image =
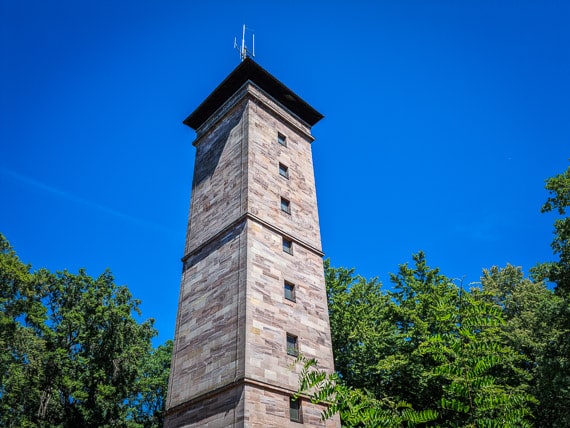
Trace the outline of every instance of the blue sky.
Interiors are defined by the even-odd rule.
[[[550,260],[553,216],[539,213],[546,196],[543,180],[566,169],[570,155],[570,3],[566,1],[299,1],[276,2],[120,1],[0,1],[1,80],[0,107],[0,228],[23,260],[38,268],[75,271],[83,266],[94,277],[109,266],[119,284],[126,284],[141,301],[144,317],[155,317],[160,342],[173,336],[192,176],[194,132],[181,123],[240,61],[232,42],[245,22],[255,33],[257,62],[326,116],[312,129],[316,139],[313,150],[324,252],[334,265],[352,267],[366,277],[378,276],[388,285],[388,275],[420,249],[426,251],[429,264],[466,283],[478,281],[482,268],[509,263],[528,269],[537,262]]]

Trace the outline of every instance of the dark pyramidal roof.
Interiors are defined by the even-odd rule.
[[[271,96],[278,102],[305,122],[310,126],[312,126],[324,117],[323,116],[277,79],[251,59],[248,57],[237,66],[215,90],[198,106],[198,108],[184,120],[185,124],[196,130],[227,100],[247,81],[251,81],[257,85]]]

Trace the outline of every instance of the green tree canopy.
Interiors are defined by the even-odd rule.
[[[537,371],[537,387],[540,392],[541,405],[538,416],[548,427],[566,427],[570,426],[570,355],[570,217],[566,214],[570,204],[570,166],[566,171],[548,179],[545,186],[550,194],[542,208],[542,213],[555,212],[559,215],[554,222],[554,238],[551,244],[554,254],[558,257],[557,261],[538,264],[533,270],[535,278],[548,280],[555,284],[555,293],[560,298],[553,311],[547,319],[551,330],[549,338],[540,357],[540,364]]]
[[[517,366],[521,359],[518,352],[506,342],[502,329],[505,324],[503,309],[487,291],[465,289],[427,264],[425,253],[413,254],[413,265],[401,264],[397,274],[390,275],[394,289],[384,291],[376,279],[368,281],[345,268],[331,268],[327,261],[325,269],[336,372],[330,376],[319,370],[317,361],[305,361],[300,389],[315,401],[331,404],[324,417],[338,411],[345,426],[408,426],[473,427],[480,426],[515,427],[531,426],[533,405],[537,403],[527,387],[527,372]]]
[[[548,179],[545,185],[550,194],[541,212],[555,212],[553,249],[558,261],[538,264],[531,270],[532,278],[525,278],[521,269],[511,265],[483,270],[480,287],[465,287],[429,267],[423,252],[413,255],[413,266],[401,265],[397,273],[390,276],[394,289],[386,291],[377,279],[369,281],[344,268],[331,268],[327,261],[325,268],[336,373],[328,374],[318,370],[318,361],[304,361],[300,390],[315,401],[329,404],[325,418],[338,411],[345,426],[525,427],[570,427],[570,255],[570,218],[566,215],[570,204],[570,167],[565,172]],[[554,284],[554,291],[545,285],[547,281]]]
[[[66,271],[53,273],[43,269],[33,272],[30,266],[22,263],[3,235],[0,235],[0,424],[7,427],[96,427],[153,426],[148,424],[136,425],[143,416],[132,410],[133,406],[145,406],[155,419],[161,411],[155,407],[163,405],[159,398],[165,390],[164,379],[168,377],[168,365],[162,363],[170,348],[162,348],[152,351],[151,340],[156,334],[152,320],[138,322],[140,301],[133,298],[127,287],[115,285],[111,271],[106,271],[97,278],[92,278],[82,269],[76,275]],[[138,391],[137,402],[133,402],[133,391]]]

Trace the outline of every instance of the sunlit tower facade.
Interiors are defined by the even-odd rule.
[[[293,396],[298,387],[298,368],[294,364],[297,354],[319,359],[319,367],[330,372],[334,370],[323,268],[321,243],[311,146],[313,139],[311,129],[323,116],[250,58],[246,57],[183,123],[196,130],[196,155],[171,371],[167,402],[165,427],[340,427],[338,418],[323,422],[320,415],[323,409],[302,398],[294,401]]]

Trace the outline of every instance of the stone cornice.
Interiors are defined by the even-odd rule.
[[[165,410],[165,416],[182,412],[196,404],[212,398],[232,389],[248,385],[264,389],[268,391],[290,396],[295,395],[297,391],[281,387],[246,377],[240,377],[232,382],[207,392],[194,397],[186,402]],[[310,398],[305,394],[299,394],[300,397],[305,398]]]
[[[271,224],[248,212],[247,212],[225,226],[217,233],[199,245],[189,250],[181,260],[184,264],[192,256],[196,255],[206,247],[216,241],[224,237],[226,234],[243,221],[250,220],[257,223],[270,230],[286,238],[291,240],[296,244],[301,246],[307,250],[312,252],[323,258],[324,253],[319,249],[307,243],[300,238],[289,233]]]

